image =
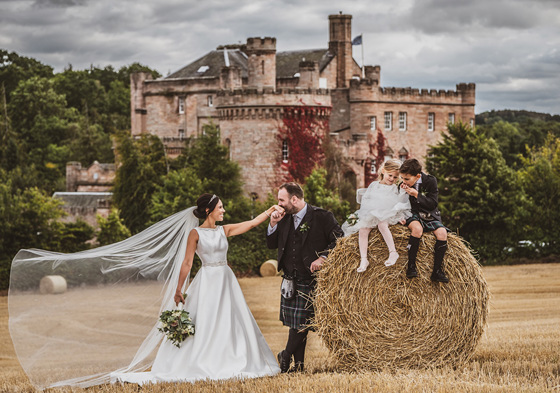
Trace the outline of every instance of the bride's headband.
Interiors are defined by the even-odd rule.
[[[214,194],[213,195],[208,203],[209,206],[211,202],[212,204],[212,201],[216,198],[218,197]]]

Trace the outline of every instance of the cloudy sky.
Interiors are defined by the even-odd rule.
[[[165,75],[180,68],[221,44],[245,42],[247,37],[276,36],[278,51],[328,47],[328,15],[341,12],[353,15],[353,36],[363,34],[365,64],[381,65],[381,86],[451,89],[459,82],[474,82],[477,86],[477,113],[493,109],[523,109],[560,115],[560,0],[360,0],[335,2],[322,0],[70,0],[0,0],[0,48],[37,59],[61,72],[70,63],[75,69],[111,65],[117,68],[135,62],[147,65]],[[361,64],[361,47],[354,46],[354,57]]]

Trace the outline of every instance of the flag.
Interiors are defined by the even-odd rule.
[[[359,35],[355,37],[352,41],[352,45],[362,45],[362,35]]]

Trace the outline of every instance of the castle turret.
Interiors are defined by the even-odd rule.
[[[337,72],[337,79],[336,87],[339,88],[349,87],[349,82],[353,75],[353,67],[351,25],[352,16],[340,14],[338,15],[329,15],[329,52],[336,56]]]
[[[247,39],[246,51],[248,58],[248,88],[255,88],[259,90],[266,88],[276,89],[276,38],[272,37],[267,37],[263,38],[257,37]]]

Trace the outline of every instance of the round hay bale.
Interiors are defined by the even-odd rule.
[[[267,260],[261,265],[260,270],[260,274],[262,277],[266,277],[275,276],[279,274],[278,269],[278,262],[275,260]]]
[[[383,263],[389,257],[387,247],[378,230],[373,228],[369,238],[368,257],[370,265],[364,273],[355,272],[360,262],[357,234],[340,239],[318,275],[315,302],[315,328],[334,358],[336,368],[346,371],[369,370],[398,367],[409,368],[437,367],[446,365],[459,366],[471,357],[480,339],[487,320],[489,296],[489,291],[480,266],[460,237],[450,233],[448,237],[448,249],[444,261],[444,269],[451,282],[446,284],[430,281],[433,264],[435,237],[427,232],[422,236],[417,259],[418,278],[406,279],[407,247],[410,231],[399,224],[390,228],[400,257],[393,267],[386,267]]]
[[[67,283],[64,277],[57,275],[53,275],[49,276],[44,276],[40,281],[40,294],[60,294],[66,292],[67,288]]]

